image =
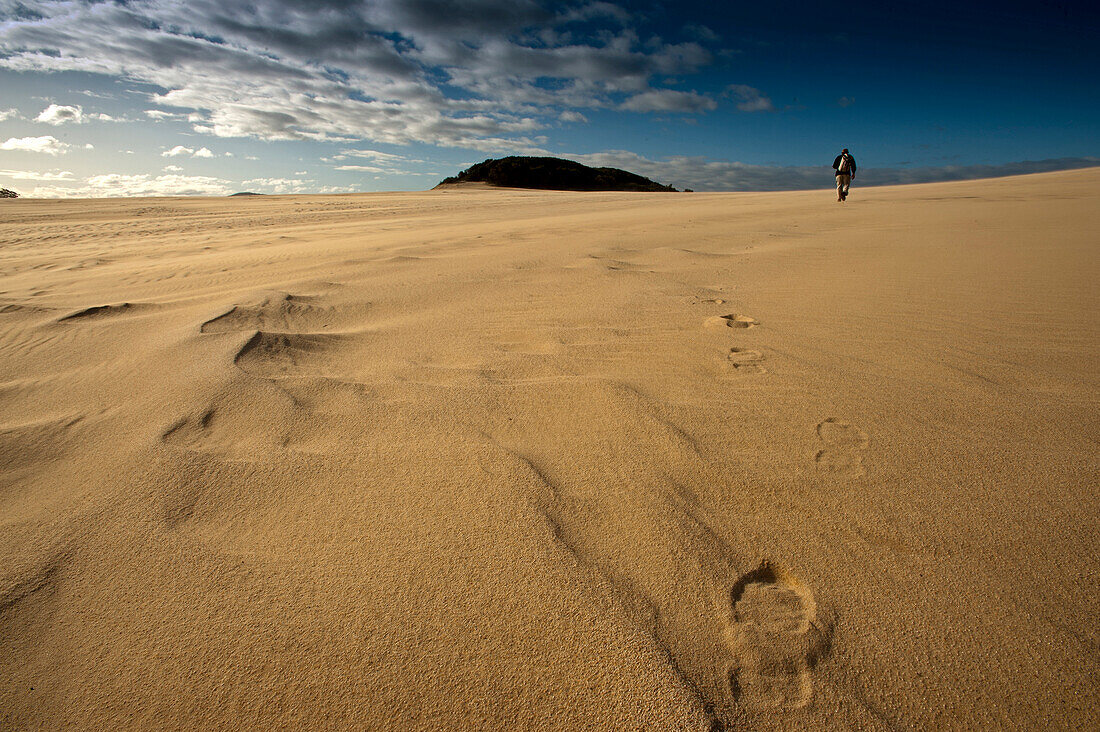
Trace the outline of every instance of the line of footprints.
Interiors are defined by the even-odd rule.
[[[814,457],[817,467],[824,472],[837,473],[852,477],[864,475],[862,463],[863,452],[869,445],[869,436],[857,427],[836,417],[830,417],[816,425],[815,429],[820,445]],[[758,350],[741,347],[731,347],[722,362],[720,369],[725,376],[767,373],[762,363],[765,359],[763,353]],[[756,319],[748,315],[734,313],[708,317],[703,324],[709,328],[728,328],[749,329],[760,325]],[[726,302],[721,299],[710,299],[703,302],[720,305]]]
[[[728,643],[735,659],[727,669],[728,689],[733,702],[739,707],[763,710],[797,709],[808,705],[812,699],[812,670],[831,648],[833,625],[827,618],[821,617],[813,594],[805,584],[780,565],[765,561],[757,568],[742,576],[730,590],[732,617],[728,632]],[[854,477],[863,475],[862,456],[869,443],[869,436],[857,427],[836,417],[829,417],[815,426],[819,446],[813,460],[820,471]],[[742,347],[730,347],[720,370],[726,376],[767,373],[761,363],[766,359],[760,351]],[[733,313],[706,318],[704,325],[709,328],[751,329],[759,325],[758,320],[746,315]],[[713,299],[705,302],[722,305],[724,300]]]
[[[722,374],[729,377],[750,374],[758,374],[765,373],[765,369],[762,364],[764,356],[760,351],[732,346],[719,366]],[[714,328],[750,329],[759,325],[757,320],[747,315],[732,313],[732,314],[713,316],[704,321],[705,327]],[[725,300],[717,299],[712,299],[705,301],[712,304],[724,304]]]

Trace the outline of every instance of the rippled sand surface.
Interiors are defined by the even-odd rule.
[[[476,189],[339,196],[0,202],[0,728],[500,729],[1093,728],[1099,725],[1100,520],[1100,255],[1097,248],[1100,168],[1019,178],[854,190],[843,206],[828,191],[754,194],[590,194]]]

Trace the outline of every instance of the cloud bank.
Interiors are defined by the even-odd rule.
[[[39,136],[36,137],[11,138],[0,144],[0,150],[30,152],[47,154],[53,156],[67,153],[73,146],[58,140],[52,136]]]
[[[738,162],[716,161],[698,157],[679,156],[655,160],[627,151],[611,151],[605,153],[563,156],[594,167],[604,166],[621,168],[679,188],[691,188],[697,191],[776,191],[830,188],[836,185],[830,165],[788,167],[753,165]],[[998,165],[978,165],[908,168],[890,167],[859,169],[856,186],[876,186],[977,179],[1100,166],[1100,158],[1082,157],[1015,162]]]
[[[6,169],[0,169],[0,177],[5,177],[17,180],[50,181],[73,180],[73,173],[69,171],[30,171]]]
[[[639,112],[703,113],[716,108],[718,102],[703,93],[654,87],[656,77],[692,73],[713,61],[702,32],[698,41],[671,43],[655,37],[639,38],[630,12],[606,2],[543,3],[532,0],[471,0],[457,4],[434,0],[326,0],[305,4],[295,0],[270,0],[251,4],[206,0],[131,0],[127,2],[79,2],[44,0],[30,10],[19,3],[0,3],[0,66],[15,70],[92,72],[156,85],[151,101],[161,107],[180,109],[195,131],[226,137],[251,137],[269,140],[365,140],[397,145],[420,143],[472,149],[535,149],[540,143],[533,133],[562,119],[584,120],[582,109],[621,109]],[[55,125],[81,121],[81,108],[53,104],[38,119]],[[153,110],[145,113],[154,118],[176,113]]]
[[[38,198],[90,198],[144,196],[228,195],[232,190],[228,181],[212,177],[169,174],[154,176],[146,174],[136,175],[110,173],[87,177],[80,186],[37,186],[28,196]]]

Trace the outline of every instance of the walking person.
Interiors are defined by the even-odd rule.
[[[844,202],[848,194],[852,179],[854,179],[857,167],[853,156],[851,156],[847,148],[844,148],[834,161],[833,166],[835,172],[838,202]]]

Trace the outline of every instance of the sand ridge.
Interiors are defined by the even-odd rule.
[[[376,729],[667,729],[1095,726],[1097,596],[1080,590],[1098,570],[1100,325],[1093,227],[1100,177],[1096,169],[1017,178],[857,190],[843,207],[821,192],[766,194],[588,194],[479,189],[339,196],[3,202],[0,266],[0,727],[350,727]]]

